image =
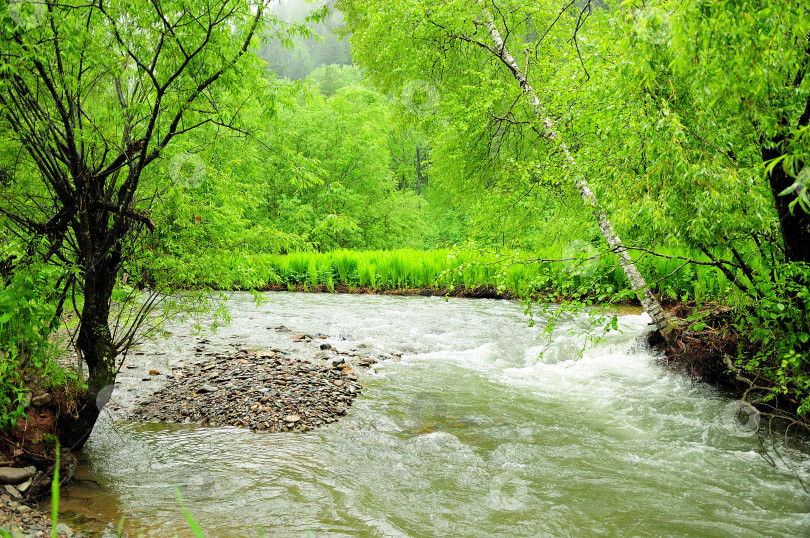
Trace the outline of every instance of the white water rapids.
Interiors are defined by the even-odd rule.
[[[180,487],[186,508],[209,536],[294,536],[810,536],[810,500],[793,471],[784,465],[771,466],[759,455],[757,437],[735,435],[725,411],[730,400],[713,389],[662,369],[638,340],[649,328],[646,315],[623,315],[617,331],[578,358],[579,341],[562,333],[540,360],[542,319],[532,328],[518,303],[506,301],[402,297],[273,293],[258,308],[249,294],[235,294],[229,303],[234,322],[208,338],[213,350],[281,348],[305,359],[308,348],[295,347],[288,335],[267,329],[284,324],[295,332],[330,335],[327,342],[338,348],[402,354],[402,361],[384,361],[359,376],[365,390],[340,422],[307,434],[274,434],[187,425],[147,425],[109,419],[96,429],[83,454],[82,481],[65,492],[64,509],[106,522],[126,515],[130,536],[192,536],[176,499],[175,484]],[[143,367],[175,365],[191,358],[198,338],[189,336],[190,325],[176,325],[171,339],[144,346]],[[798,453],[791,460],[799,477],[810,483],[810,459]],[[115,401],[128,386],[144,391],[140,373],[124,373]]]

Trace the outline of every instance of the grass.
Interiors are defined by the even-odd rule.
[[[218,252],[193,259],[160,258],[150,266],[149,278],[154,282],[169,283],[181,288],[209,288],[231,290],[285,289],[311,291],[325,288],[329,291],[367,289],[377,291],[413,289],[454,290],[487,287],[515,297],[531,295],[552,296],[588,296],[602,301],[629,296],[628,283],[613,254],[599,255],[595,252],[581,264],[570,260],[566,263],[543,261],[564,259],[571,256],[561,247],[551,247],[542,252],[503,251],[499,252],[436,250],[427,251],[406,249],[386,251],[365,251],[299,252],[281,255]],[[703,301],[719,299],[730,292],[730,284],[716,268],[698,265],[683,265],[681,260],[664,258],[633,252],[639,268],[655,292],[666,299]],[[701,253],[672,248],[658,250],[662,254],[706,260]]]

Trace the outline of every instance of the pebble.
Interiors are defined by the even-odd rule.
[[[15,537],[43,538],[52,536],[51,515],[45,512],[10,499],[7,495],[0,494],[0,535],[7,535]],[[64,523],[59,523],[56,530],[58,538],[80,538],[80,535]]]
[[[5,484],[4,489],[12,498],[16,499],[20,499],[23,497],[20,493],[14,486],[10,485],[6,485]]]
[[[31,403],[32,406],[37,407],[46,405],[52,401],[52,395],[49,393],[43,393],[32,398]]]
[[[222,355],[197,365],[189,365],[175,371],[181,374],[170,379],[165,386],[139,403],[132,415],[136,419],[169,423],[197,423],[215,426],[233,426],[273,432],[308,431],[334,422],[346,414],[347,408],[362,389],[349,367],[336,369],[329,363],[322,365],[289,357],[280,351],[249,353],[240,352],[232,356]],[[221,384],[226,390],[220,390],[214,383]]]

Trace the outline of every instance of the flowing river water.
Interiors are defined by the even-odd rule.
[[[129,536],[192,536],[177,499],[175,485],[181,490],[185,507],[208,536],[351,536],[810,536],[810,498],[795,475],[810,482],[810,459],[800,453],[792,458],[793,468],[769,465],[759,454],[757,437],[741,435],[729,423],[727,395],[658,367],[653,354],[638,342],[649,329],[647,315],[630,313],[619,318],[619,330],[578,357],[581,342],[562,331],[540,360],[542,319],[532,328],[520,305],[507,301],[378,296],[270,293],[258,307],[250,294],[235,294],[229,302],[233,323],[206,337],[212,350],[286,348],[303,358],[308,351],[270,328],[283,324],[296,332],[329,334],[328,344],[402,356],[401,360],[384,361],[359,376],[365,388],[344,419],[323,429],[303,434],[267,434],[233,428],[133,423],[109,414],[96,429],[82,454],[78,483],[64,491],[63,510],[103,522],[126,517]],[[199,337],[190,335],[191,325],[177,323],[170,338],[143,346],[138,366],[165,368],[192,359]],[[160,382],[140,380],[143,374],[124,370],[113,398],[127,411],[134,391],[145,395]],[[561,328],[573,328],[584,321],[572,320]]]

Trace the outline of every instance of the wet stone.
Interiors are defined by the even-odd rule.
[[[214,426],[233,426],[260,431],[280,432],[284,431],[303,432],[337,421],[360,392],[360,386],[348,365],[335,371],[330,363],[320,365],[286,356],[279,350],[246,354],[222,355],[202,363],[174,370],[177,375],[171,377],[163,388],[152,394],[133,411],[132,419],[169,423],[196,423]],[[215,383],[226,389],[222,391]]]

